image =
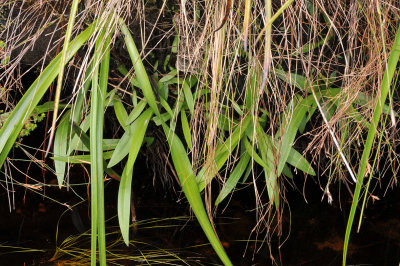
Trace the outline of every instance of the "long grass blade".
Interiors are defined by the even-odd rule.
[[[182,188],[189,203],[198,221],[211,244],[224,265],[232,265],[232,264],[220,242],[210,222],[205,209],[191,164],[184,147],[182,143],[176,134],[172,133],[170,129],[164,124],[162,124],[165,135],[168,137],[168,141],[170,148],[172,160],[177,174],[179,178]]]
[[[147,74],[134,41],[130,33],[128,28],[121,17],[119,20],[119,25],[122,33],[124,37],[125,43],[133,65],[135,70],[136,78],[142,91],[145,98],[150,107],[157,116],[160,116],[160,114],[156,100],[156,98],[150,82]]]
[[[73,0],[71,8],[71,12],[69,16],[69,20],[66,33],[65,34],[64,44],[63,49],[61,55],[61,64],[59,64],[59,68],[57,84],[54,103],[55,103],[55,107],[53,113],[52,125],[49,140],[48,147],[46,151],[45,156],[46,158],[51,146],[55,131],[56,122],[58,113],[58,108],[62,85],[64,72],[64,68],[66,63],[68,46],[70,41],[77,11],[79,2],[79,0]]]
[[[130,135],[131,141],[128,159],[123,171],[119,188],[118,197],[118,219],[122,235],[126,245],[129,245],[129,232],[130,216],[131,194],[131,189],[133,170],[134,164],[141,146],[150,120],[153,113],[151,109],[149,108],[134,122],[135,126]]]
[[[216,206],[220,204],[226,197],[236,186],[239,180],[243,175],[248,165],[251,158],[249,154],[246,152],[241,155],[238,164],[237,164],[227,180],[220,191],[215,203]]]
[[[2,166],[7,156],[19,134],[25,122],[32,113],[34,109],[47,91],[49,87],[59,73],[59,65],[61,62],[61,53],[56,58],[52,60],[30,87],[18,103],[0,130],[0,166]],[[89,27],[75,38],[70,44],[68,48],[67,59],[66,61],[70,60],[72,57],[94,32],[96,22],[93,22]]]
[[[192,150],[192,140],[191,131],[190,129],[188,120],[186,114],[184,110],[181,110],[181,121],[182,129],[184,136],[186,142],[188,147],[189,147],[189,150]]]
[[[343,252],[343,265],[346,265],[347,253],[350,235],[357,205],[358,205],[361,188],[363,183],[363,179],[365,175],[370,155],[372,149],[372,145],[374,140],[381,115],[383,110],[383,106],[387,98],[396,67],[399,61],[400,55],[400,26],[397,30],[395,38],[389,58],[387,63],[386,70],[384,74],[381,86],[380,94],[378,97],[375,107],[372,121],[370,125],[361,160],[357,177],[357,181],[352,204],[350,212],[346,229],[344,245]]]
[[[94,54],[94,69],[92,78],[90,126],[90,143],[91,165],[91,208],[92,220],[91,261],[92,265],[96,265],[96,242],[98,238],[99,250],[99,259],[100,265],[106,265],[105,234],[104,198],[103,159],[102,145],[103,139],[104,114],[105,108],[104,103],[107,91],[108,78],[110,55],[110,36],[103,31],[97,38]],[[99,65],[100,59],[102,64]]]

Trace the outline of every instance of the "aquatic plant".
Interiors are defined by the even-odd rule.
[[[362,189],[364,194],[361,210],[365,208],[368,198],[373,197],[370,187],[371,180],[378,175],[384,145],[389,152],[390,161],[382,166],[396,171],[397,157],[392,134],[384,134],[389,118],[394,129],[397,121],[395,85],[397,80],[393,81],[400,55],[399,16],[395,1],[381,1],[372,6],[366,1],[351,2],[315,0],[293,1],[224,1],[217,3],[206,1],[182,2],[176,5],[165,0],[160,6],[159,15],[171,9],[171,31],[163,37],[174,40],[166,60],[156,62],[163,67],[163,76],[159,78],[158,65],[153,66],[153,74],[144,64],[147,39],[142,35],[142,50],[138,49],[127,24],[129,12],[135,7],[140,18],[147,8],[137,1],[112,0],[83,3],[66,1],[60,20],[67,12],[69,20],[63,38],[62,50],[47,65],[15,106],[8,102],[9,89],[2,90],[2,99],[8,106],[0,132],[0,165],[4,164],[28,120],[38,110],[39,104],[57,77],[57,86],[53,104],[40,112],[54,111],[46,154],[51,154],[59,186],[69,186],[65,171],[71,163],[90,163],[91,211],[91,263],[105,265],[107,261],[104,204],[104,173],[120,181],[118,196],[118,220],[124,242],[128,245],[132,221],[131,191],[134,165],[151,124],[164,133],[172,165],[187,200],[210,243],[225,265],[232,265],[220,242],[212,220],[213,211],[238,187],[245,183],[254,186],[257,223],[253,231],[257,235],[261,233],[281,235],[280,227],[271,224],[274,217],[283,217],[285,185],[298,170],[309,176],[316,176],[318,172],[328,170],[316,164],[317,156],[325,155],[328,162],[329,175],[318,180],[329,203],[335,200],[329,189],[334,180],[351,187],[355,182],[353,201],[348,220],[343,256],[345,266],[349,237]],[[8,38],[3,28],[1,36],[5,72],[0,77],[1,87],[8,88],[15,82],[7,77],[22,59],[9,57],[19,44]],[[82,50],[84,54],[75,83],[74,94],[68,105],[59,105],[65,71]],[[110,60],[117,60],[118,70],[131,85],[129,105],[119,95],[119,86],[109,87]],[[112,108],[122,133],[121,138],[105,139],[103,135],[106,108]],[[112,55],[112,50],[118,47],[117,42],[122,42],[133,69],[129,70]],[[295,139],[310,134],[308,146],[302,148]],[[25,8],[35,10],[51,5],[49,0]],[[124,161],[122,175],[114,167]],[[219,183],[219,191],[212,189],[211,183]],[[42,24],[37,33],[50,26]],[[16,36],[25,36],[14,27]],[[12,1],[6,1],[7,8],[13,7]],[[175,66],[168,60],[176,56]],[[372,161],[370,157],[372,149],[376,150]],[[260,168],[263,179],[258,178]]]

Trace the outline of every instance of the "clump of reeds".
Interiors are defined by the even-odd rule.
[[[310,176],[318,176],[322,196],[330,203],[338,199],[328,189],[336,182],[344,182],[354,196],[346,234],[343,263],[345,263],[348,241],[356,209],[362,196],[362,211],[370,198],[377,198],[371,188],[389,171],[394,175],[398,169],[396,150],[398,96],[394,92],[397,79],[393,79],[399,58],[399,5],[395,0],[375,1],[325,1],[321,0],[283,1],[183,1],[179,3],[164,2],[159,12],[160,17],[168,7],[177,9],[170,22],[176,34],[171,51],[177,62],[164,68],[165,76],[152,75],[152,83],[142,61],[149,36],[142,35],[142,51],[138,51],[124,21],[135,6],[139,18],[145,23],[145,6],[142,2],[115,0],[111,1],[86,1],[79,13],[78,1],[66,1],[61,4],[37,2],[25,9],[29,15],[10,15],[9,26],[0,35],[6,47],[0,54],[4,58],[20,45],[20,38],[35,37],[48,21],[35,23],[33,28],[21,31],[17,22],[26,17],[37,19],[44,8],[61,7],[59,15],[52,22],[72,13],[64,35],[59,57],[53,59],[46,69],[44,60],[41,75],[17,105],[11,101],[7,89],[3,90],[1,98],[8,106],[9,115],[0,132],[0,164],[4,163],[25,121],[32,113],[54,79],[58,75],[58,91],[62,88],[63,67],[84,43],[88,43],[87,53],[81,61],[71,105],[57,117],[59,92],[54,103],[54,119],[51,127],[55,136],[53,153],[59,185],[69,185],[64,179],[67,162],[87,162],[91,163],[92,213],[92,262],[96,257],[96,238],[99,237],[101,263],[105,263],[104,222],[102,207],[103,171],[112,176],[118,175],[111,168],[128,156],[121,178],[118,204],[120,225],[125,242],[129,243],[129,205],[133,167],[150,121],[162,129],[170,149],[171,165],[194,212],[211,243],[225,265],[230,263],[213,228],[212,211],[242,183],[250,183],[254,187],[257,222],[252,232],[257,235],[267,233],[267,241],[273,233],[281,235],[285,187],[299,170]],[[132,107],[128,108],[107,86],[111,50],[118,33],[122,35],[133,69],[124,77],[132,82]],[[124,135],[103,152],[104,139],[102,135],[105,108],[113,108]],[[23,54],[4,64],[0,82],[9,89],[19,81],[9,79],[23,58]],[[300,136],[307,136],[309,143],[296,143]],[[88,151],[85,157],[74,157],[74,152]],[[218,191],[212,190],[211,182],[220,183]],[[5,1],[9,9],[13,8],[12,1]],[[263,172],[254,171],[256,163]],[[326,167],[319,165],[320,161],[328,162]],[[177,126],[182,134],[174,133]]]

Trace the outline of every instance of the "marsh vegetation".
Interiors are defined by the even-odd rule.
[[[229,248],[236,241],[244,241],[243,251],[255,259],[255,263],[285,264],[285,254],[281,252],[291,237],[291,215],[293,210],[321,198],[307,218],[311,227],[319,223],[312,216],[334,207],[344,223],[341,230],[320,230],[319,234],[334,235],[333,240],[314,245],[316,249],[330,248],[341,254],[343,266],[349,261],[360,263],[349,246],[368,218],[387,192],[397,199],[398,150],[399,126],[398,62],[400,55],[400,3],[394,0],[374,1],[276,0],[204,1],[157,1],[101,0],[25,1],[3,0],[0,4],[0,95],[1,107],[0,152],[2,203],[11,212],[23,212],[29,201],[52,202],[57,217],[71,216],[72,225],[80,234],[76,236],[59,221],[54,223],[56,243],[50,261],[57,263],[126,264],[132,263],[171,264],[221,263],[225,265],[238,265],[237,249]],[[141,234],[156,236],[159,228],[174,228],[174,234],[190,234],[190,226],[202,228],[195,236],[213,248],[207,262],[208,250],[184,237],[179,249],[160,248],[153,242],[145,243],[140,238]],[[393,254],[382,257],[388,263],[400,260],[399,242],[387,237],[386,244],[394,243]],[[14,244],[12,249],[22,252],[41,252]],[[226,213],[238,219],[236,234],[233,220],[226,219]],[[391,228],[398,228],[398,220],[389,218]],[[17,241],[24,225],[28,219],[20,223]],[[175,203],[179,211],[168,213]],[[48,212],[43,204],[36,212]],[[153,206],[142,204],[160,199]],[[164,238],[175,239],[168,232]],[[264,262],[256,260],[259,253]]]

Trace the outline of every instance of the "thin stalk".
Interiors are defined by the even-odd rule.
[[[108,77],[110,54],[109,48],[110,40],[110,33],[102,32],[97,38],[94,56],[94,71],[92,79],[91,104],[90,139],[91,171],[91,209],[92,219],[91,224],[92,228],[91,243],[91,264],[96,266],[96,243],[98,238],[99,250],[99,259],[100,265],[106,265],[105,227],[104,202],[104,189],[103,166],[103,152],[102,148],[104,119],[104,102],[107,90]],[[98,65],[102,56],[101,66]]]
[[[346,229],[344,245],[343,252],[343,265],[346,265],[347,253],[350,235],[356,210],[359,200],[360,193],[363,181],[366,171],[370,154],[372,149],[372,145],[377,131],[377,127],[382,113],[383,105],[386,100],[394,73],[400,56],[400,26],[397,31],[390,55],[387,64],[381,86],[380,95],[376,97],[378,97],[375,107],[372,121],[371,121],[369,129],[360,164],[355,191],[351,208]]]
[[[65,66],[67,55],[67,51],[71,37],[77,11],[79,0],[73,0],[72,6],[67,29],[65,36],[61,59],[61,63],[59,66],[59,70],[56,90],[54,102],[54,107],[52,123],[51,129],[48,146],[46,150],[45,156],[46,158],[51,147],[54,136],[56,126],[56,122],[58,113],[58,109],[62,85]]]

